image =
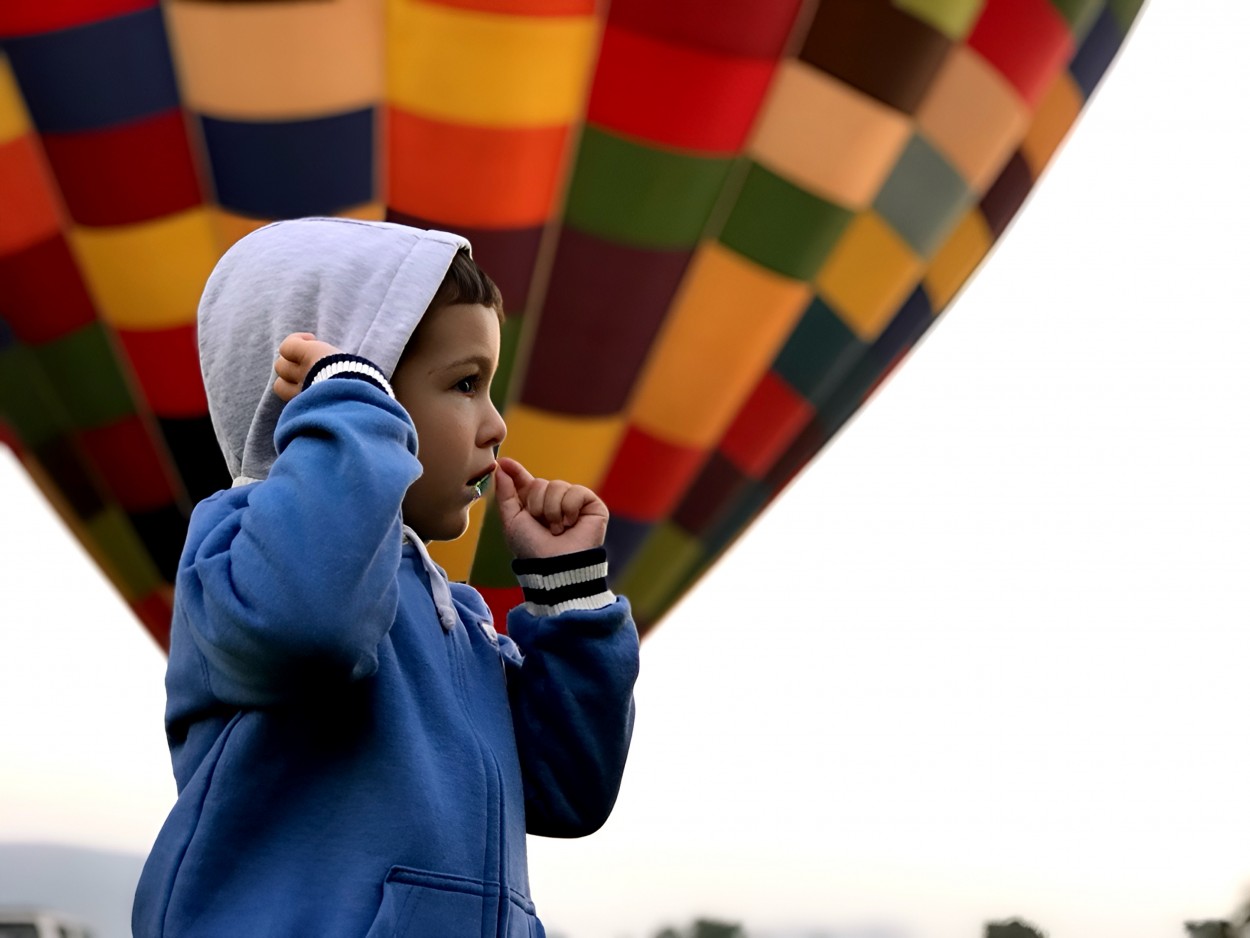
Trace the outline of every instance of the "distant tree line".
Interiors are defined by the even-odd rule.
[[[1185,938],[1250,938],[1250,895],[1230,920],[1188,921],[1184,923]],[[684,928],[667,926],[656,932],[653,938],[750,938],[741,924],[706,918],[698,918]],[[1037,927],[1018,917],[985,923],[984,938],[1046,938],[1046,934]]]
[[[667,926],[655,934],[654,938],[749,938],[740,924],[700,918],[695,920],[690,926],[685,929],[680,930]]]
[[[985,938],[1046,938],[1043,932],[1032,925],[1018,918],[1014,918],[1006,921],[986,923],[984,934]]]

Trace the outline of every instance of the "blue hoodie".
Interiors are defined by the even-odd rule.
[[[326,380],[313,385],[264,421],[268,398],[248,410],[237,405],[237,389],[262,387],[248,371],[257,360],[271,368],[276,343],[254,336],[259,352],[202,354],[210,407],[237,483],[196,506],[177,578],[167,688],[166,724],[179,797],[151,852],[138,887],[132,923],[135,936],[542,936],[527,884],[525,833],[578,837],[600,827],[614,803],[631,735],[639,643],[626,601],[607,592],[602,551],[537,562],[525,571],[529,603],[509,614],[508,636],[497,636],[482,598],[468,586],[450,583],[401,523],[401,499],[421,472],[417,434],[409,417],[387,392],[365,380]],[[264,228],[229,251],[210,281],[200,311],[201,344],[238,340],[247,330],[310,331],[337,345],[350,327],[375,338],[381,321],[404,343],[461,241],[451,236],[395,226],[308,220]],[[544,606],[544,585],[587,580],[589,601]],[[389,376],[400,349],[369,356]],[[412,325],[392,328],[395,315],[408,315]],[[289,276],[285,292],[270,282]]]

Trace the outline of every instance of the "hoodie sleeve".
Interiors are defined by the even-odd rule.
[[[210,691],[219,699],[234,706],[260,706],[327,681],[345,681],[367,676],[376,670],[378,645],[394,621],[398,603],[397,573],[402,551],[401,499],[420,473],[415,427],[403,409],[381,390],[362,380],[330,380],[314,384],[285,406],[275,433],[277,456],[265,481],[217,494],[196,508],[177,577],[176,615],[203,658]]]
[[[509,674],[508,685],[525,792],[527,832],[544,836],[573,837],[592,833],[604,824],[617,798],[632,733],[634,714],[633,688],[639,669],[639,640],[627,600],[614,596],[607,605],[581,609],[576,602],[553,606],[530,601],[508,613],[508,634],[522,652],[523,662]]]

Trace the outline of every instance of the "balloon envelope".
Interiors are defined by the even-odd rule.
[[[15,0],[0,13],[0,431],[159,642],[167,641],[172,579],[192,504],[228,482],[207,416],[193,333],[197,297],[217,257],[241,236],[273,218],[340,213],[465,233],[506,296],[503,367],[495,389],[511,428],[504,450],[540,474],[594,486],[610,505],[613,584],[632,597],[641,628],[650,628],[853,413],[956,295],[1018,210],[1115,55],[1140,7],[1140,0],[620,0],[254,0]],[[496,517],[479,503],[468,535],[437,550],[453,578],[470,580],[501,615],[518,598]]]

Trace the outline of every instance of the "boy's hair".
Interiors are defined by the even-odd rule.
[[[502,323],[504,317],[502,296],[498,287],[473,259],[467,249],[461,248],[454,256],[447,273],[427,308],[427,312],[449,305],[460,304],[478,304],[494,310]]]
[[[473,259],[467,249],[461,248],[454,256],[445,276],[426,309],[424,316],[442,307],[457,304],[479,304],[495,311],[501,325],[504,320],[502,295],[498,287]],[[397,366],[404,363],[414,353],[420,328],[419,323],[417,329],[409,339],[400,355]]]

